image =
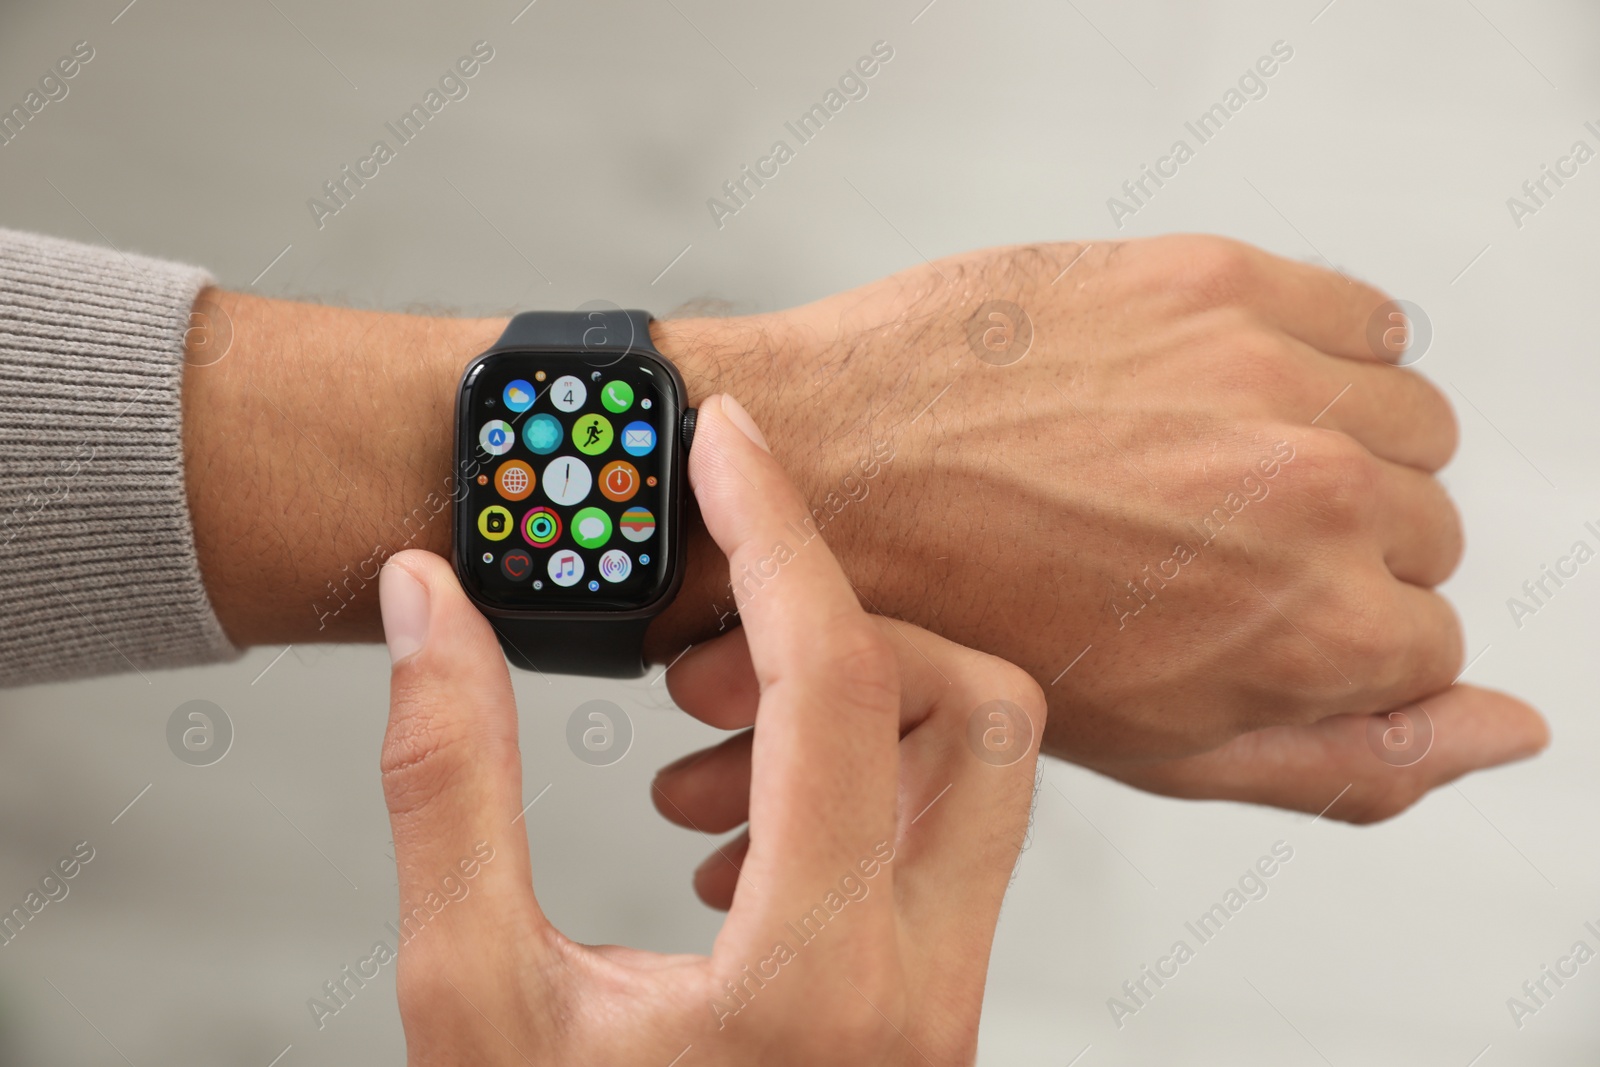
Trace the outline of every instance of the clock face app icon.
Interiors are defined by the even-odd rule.
[[[541,481],[546,495],[551,501],[559,505],[568,506],[581,502],[588,494],[592,486],[592,475],[587,465],[575,457],[565,456],[551,461],[544,470]]]
[[[600,490],[607,499],[617,502],[624,502],[630,499],[637,493],[639,486],[639,475],[637,469],[630,463],[621,460],[611,462],[601,469],[599,480]]]

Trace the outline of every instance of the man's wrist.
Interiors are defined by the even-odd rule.
[[[504,328],[504,320],[466,320],[351,311],[208,290],[198,301],[230,340],[221,358],[214,349],[189,361],[183,381],[184,445],[187,490],[202,574],[219,620],[235,645],[378,640],[381,636],[376,593],[377,571],[388,556],[409,547],[449,553],[454,396],[461,371]]]

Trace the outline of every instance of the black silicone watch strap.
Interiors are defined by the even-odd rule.
[[[546,673],[573,674],[599,677],[636,678],[646,673],[642,647],[650,619],[571,621],[498,618],[490,619],[509,662],[518,668]]]
[[[644,675],[643,640],[651,618],[546,619],[503,616],[490,619],[509,662],[517,668],[553,673],[632,679]],[[532,311],[515,315],[491,351],[571,351],[621,354],[636,350],[657,354],[648,331],[652,316],[638,310],[595,310],[566,312]]]
[[[656,353],[648,330],[653,317],[644,311],[615,309],[565,312],[536,311],[520,313],[512,318],[504,332],[493,346],[494,350],[539,350],[588,351],[619,354],[639,350]]]

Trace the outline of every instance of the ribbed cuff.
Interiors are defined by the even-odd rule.
[[[186,331],[195,297],[213,279],[201,269],[0,228],[0,686],[217,661],[236,656],[210,604],[200,575],[184,483],[180,399]]]

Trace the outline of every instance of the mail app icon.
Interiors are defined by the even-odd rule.
[[[646,455],[652,451],[656,444],[656,432],[650,424],[642,421],[635,421],[624,427],[622,435],[622,446],[625,452],[636,457]]]

